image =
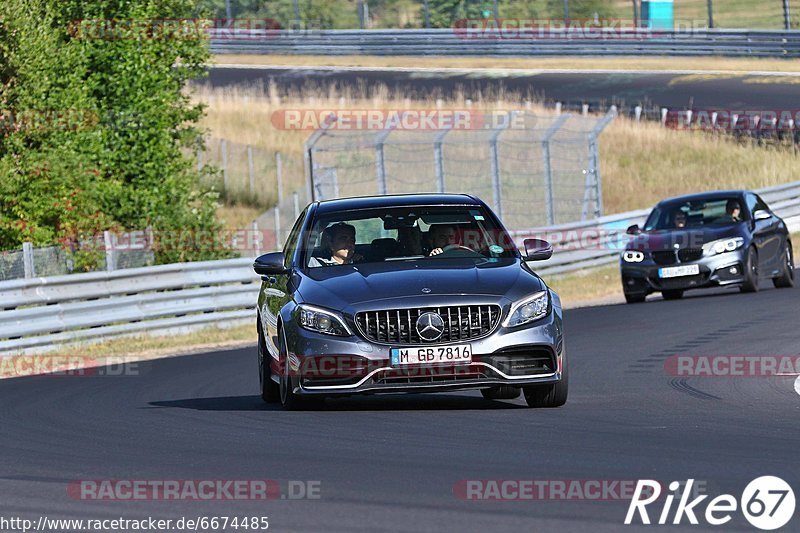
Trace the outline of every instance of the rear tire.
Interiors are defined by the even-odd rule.
[[[776,288],[790,288],[794,286],[794,267],[793,252],[791,242],[787,239],[784,250],[783,270],[780,276],[773,278],[773,283]]]
[[[633,294],[625,293],[625,299],[628,304],[640,303],[645,302],[647,294]]]
[[[753,247],[749,247],[747,254],[745,268],[745,280],[739,290],[744,293],[751,293],[758,292],[759,288],[758,267],[758,256],[756,251]]]
[[[277,403],[280,399],[280,386],[271,379],[271,371],[270,364],[272,358],[267,349],[265,340],[259,318],[257,325],[258,337],[259,380],[260,382],[260,393],[262,400],[268,403]]]
[[[563,366],[562,379],[557,383],[549,385],[536,385],[523,387],[523,391],[526,402],[529,407],[536,408],[553,408],[562,406],[566,403],[568,395],[568,367],[565,354],[563,360]]]
[[[682,290],[666,290],[662,292],[662,296],[664,300],[677,300],[682,298],[684,291]]]
[[[497,386],[485,389],[481,389],[481,393],[486,400],[512,400],[518,398],[521,393],[521,388],[505,385]]]

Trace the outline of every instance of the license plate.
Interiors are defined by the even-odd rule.
[[[668,267],[659,269],[659,278],[670,278],[697,275],[700,273],[699,265],[683,265],[685,266]]]
[[[422,364],[471,363],[472,359],[472,354],[471,345],[467,344],[460,345],[434,346],[403,348],[392,348],[390,351],[392,366],[398,366]]]

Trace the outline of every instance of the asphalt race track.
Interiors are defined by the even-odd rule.
[[[503,89],[548,102],[587,103],[606,107],[612,104],[628,107],[638,105],[674,108],[753,110],[769,109],[796,110],[800,76],[793,75],[735,74],[697,74],[641,72],[563,72],[521,73],[510,75],[508,71],[477,71],[471,74],[433,71],[351,70],[301,68],[213,68],[204,82],[212,87],[260,85],[266,87],[273,81],[280,91],[298,90],[313,83],[326,88],[330,85],[371,87],[381,83],[403,95],[428,97],[432,94],[449,95],[460,89],[467,98],[476,98],[478,94]]]
[[[36,518],[44,508],[50,518],[170,518],[206,516],[269,516],[270,531],[622,531],[628,501],[464,501],[453,494],[460,480],[687,480],[703,480],[711,497],[728,492],[738,499],[747,482],[762,475],[776,475],[799,487],[800,403],[794,376],[750,378],[673,378],[664,371],[664,360],[671,355],[800,355],[798,291],[766,288],[756,295],[728,291],[690,293],[684,300],[576,309],[564,313],[572,384],[566,407],[543,411],[525,408],[522,400],[487,402],[476,392],[351,398],[328,401],[321,412],[287,412],[260,402],[254,348],[166,359],[141,364],[139,376],[115,377],[43,376],[0,381],[1,515]],[[319,500],[228,501],[83,501],[68,495],[69,482],[88,479],[142,480],[257,479],[320,481]],[[715,530],[754,530],[738,512],[732,522]],[[709,525],[689,527],[684,519],[685,530],[708,530]],[[797,516],[787,529],[800,530]],[[651,511],[653,521],[660,515],[661,506]]]

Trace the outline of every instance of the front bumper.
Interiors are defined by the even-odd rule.
[[[677,263],[669,265],[658,265],[649,257],[640,263],[628,263],[621,259],[621,274],[624,293],[629,294],[646,294],[668,290],[684,290],[715,287],[742,284],[745,279],[744,270],[746,250],[741,249],[734,251],[701,258],[695,261]],[[699,265],[699,274],[672,278],[660,278],[659,269],[675,266],[695,265]]]
[[[289,359],[293,377],[292,386],[297,395],[345,395],[362,393],[423,392],[474,389],[503,385],[522,386],[560,382],[565,358],[559,315],[552,311],[548,316],[527,327],[507,328],[500,326],[489,336],[468,341],[472,348],[472,362],[467,364],[412,365],[399,367],[391,365],[390,349],[405,347],[398,345],[386,345],[369,342],[358,336],[345,338],[322,335],[302,329],[296,329],[290,341]]]

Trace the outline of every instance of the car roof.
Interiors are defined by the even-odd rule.
[[[316,210],[317,214],[324,214],[350,210],[374,208],[386,208],[425,205],[471,205],[478,206],[482,205],[480,201],[474,197],[464,194],[432,194],[415,194],[387,195],[344,198],[320,201]]]
[[[719,190],[715,191],[711,191],[667,198],[658,203],[659,206],[668,204],[708,200],[716,200],[734,197],[741,197],[752,191],[744,190]]]

